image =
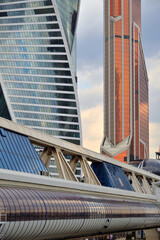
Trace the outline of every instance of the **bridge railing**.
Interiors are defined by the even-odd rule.
[[[94,162],[101,163],[109,163],[122,169],[126,175],[134,190],[137,192],[149,194],[154,194],[153,189],[154,184],[160,181],[160,177],[156,175],[137,168],[122,162],[120,162],[114,159],[98,153],[92,151],[82,147],[65,141],[54,137],[50,135],[43,133],[13,122],[2,118],[0,118],[0,127],[27,136],[30,140],[32,144],[43,147],[43,151],[40,156],[44,164],[48,169],[52,155],[54,157],[60,178],[73,181],[78,182],[78,180],[75,175],[75,173],[78,162],[80,162],[84,176],[83,181],[89,184],[102,185],[89,164]],[[66,159],[65,160],[65,155],[70,155],[71,159],[68,163]]]

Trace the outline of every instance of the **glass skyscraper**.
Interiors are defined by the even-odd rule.
[[[77,91],[76,60],[76,29],[80,0],[1,0],[0,3],[0,116],[12,120],[16,122],[47,133],[76,144],[81,144],[81,130],[80,115]]]
[[[141,0],[104,0],[105,12],[105,78],[104,89],[105,93],[104,102],[104,139],[100,150],[105,154],[121,161],[132,161],[132,160],[148,158],[149,154],[149,127],[148,104],[148,79],[142,45],[141,38]]]

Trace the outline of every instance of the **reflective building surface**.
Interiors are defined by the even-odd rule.
[[[1,212],[4,216],[2,220],[6,217],[7,219],[3,233],[3,240],[12,240],[25,239],[23,240],[33,239],[37,240],[44,239],[70,239],[71,237],[82,236],[87,236],[95,234],[105,234],[114,232],[140,229],[154,227],[158,227],[160,223],[160,205],[153,203],[147,203],[125,200],[117,200],[101,197],[94,197],[90,195],[74,194],[70,193],[36,189],[19,187],[12,187],[10,186],[6,187],[0,186],[0,196],[1,200],[0,205]],[[4,212],[6,208],[8,212]]]
[[[79,145],[81,144],[81,130],[79,106],[77,92],[76,59],[76,30],[79,7],[79,0],[69,0],[65,1],[61,0],[2,0],[0,3],[0,107],[0,116],[55,136]]]
[[[80,145],[81,141],[79,108],[78,104],[76,78],[74,66],[75,40],[75,33],[77,14],[79,5],[79,1],[73,0],[64,1],[40,0],[25,1],[13,0],[2,0],[0,4],[0,67],[1,89],[0,101],[2,102],[1,116],[42,131],[75,143]]]
[[[139,165],[138,168],[142,169],[149,172],[153,173],[160,176],[160,161],[156,159],[147,159],[143,160]]]
[[[104,139],[100,150],[105,154],[121,161],[127,162],[139,159],[148,158],[149,152],[149,129],[148,106],[148,80],[143,51],[141,39],[141,0],[105,0],[105,47],[105,79],[104,88],[105,92],[104,103],[105,114],[104,119]]]

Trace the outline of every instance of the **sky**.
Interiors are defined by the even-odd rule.
[[[103,137],[103,57],[103,0],[81,0],[81,4],[77,34],[77,59],[78,81],[78,89],[80,104],[82,126],[83,146],[99,153],[101,144]],[[159,15],[160,7],[160,0],[142,0],[142,40],[149,80],[149,102],[150,136],[149,135],[150,143],[150,158],[155,158],[155,151],[158,151],[160,144],[160,69],[160,13]]]

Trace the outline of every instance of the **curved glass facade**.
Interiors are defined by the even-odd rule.
[[[14,121],[55,136],[79,145],[81,144],[81,136],[80,115],[77,91],[76,62],[76,28],[79,5],[79,0],[2,0],[0,3],[0,102],[2,107],[0,110],[0,116]],[[56,170],[55,165],[53,170],[51,166],[51,173]]]
[[[62,22],[67,39],[70,49],[71,50],[73,45],[75,32],[77,20],[77,17],[79,5],[79,0],[69,0],[65,1],[65,5],[64,2],[61,0],[56,0],[58,7]]]
[[[3,107],[0,111],[1,116],[42,131],[52,134],[69,141],[81,144],[81,137],[80,116],[78,102],[75,67],[75,45],[76,37],[75,37],[77,18],[79,6],[79,0],[68,0],[64,2],[63,0],[2,0],[0,3],[0,80],[1,86],[0,97]]]

